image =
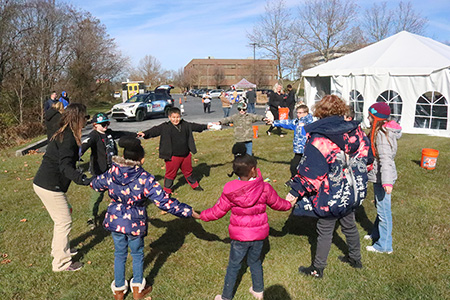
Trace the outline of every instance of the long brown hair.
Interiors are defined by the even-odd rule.
[[[76,103],[72,103],[67,106],[62,115],[60,123],[60,127],[55,133],[50,140],[57,140],[62,142],[64,130],[68,127],[70,128],[79,147],[81,144],[81,131],[85,124],[86,110],[86,106],[82,104]]]
[[[369,135],[372,151],[374,156],[378,158],[378,153],[377,149],[376,138],[380,131],[385,134],[385,135],[390,146],[392,147],[388,137],[388,133],[384,126],[388,121],[389,120],[378,118],[369,113],[373,120],[371,125],[371,129]]]
[[[315,104],[313,109],[314,111],[314,116],[321,119],[326,117],[333,116],[345,116],[348,110],[348,107],[342,99],[335,95],[326,95],[316,104]]]

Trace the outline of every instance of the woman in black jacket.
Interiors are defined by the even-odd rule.
[[[285,100],[284,96],[285,96],[282,90],[282,86],[280,84],[276,83],[273,91],[269,96],[269,108],[274,117],[274,120],[279,120],[279,108],[285,106],[284,104]],[[272,124],[266,133],[270,135],[275,127]],[[280,132],[280,128],[277,128],[278,132]]]
[[[54,230],[52,244],[52,253],[53,258],[52,267],[53,271],[76,271],[82,267],[81,262],[72,262],[72,256],[75,253],[70,251],[69,240],[69,235],[71,228],[72,221],[71,216],[71,208],[65,195],[72,180],[79,185],[89,185],[91,179],[80,171],[76,169],[76,163],[79,159],[81,142],[81,131],[86,122],[86,107],[81,104],[74,103],[69,105],[61,116],[61,126],[52,137],[48,146],[40,167],[34,178],[33,185],[34,190],[44,204],[54,223]]]

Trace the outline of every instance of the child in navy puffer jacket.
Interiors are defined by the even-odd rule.
[[[110,231],[114,241],[115,248],[114,275],[115,279],[110,286],[116,299],[123,299],[128,289],[128,285],[125,279],[125,267],[127,258],[128,246],[131,250],[131,255],[133,259],[133,278],[130,283],[134,299],[142,299],[151,291],[152,287],[146,284],[145,278],[143,278],[144,238],[147,234],[147,215],[145,203],[147,198],[152,200],[157,207],[179,217],[185,217],[198,216],[189,205],[182,203],[166,194],[153,176],[142,168],[145,153],[138,139],[130,137],[124,137],[119,140],[119,146],[124,148],[123,157],[114,156],[112,168],[92,181],[91,186],[96,191],[108,191],[111,201],[106,213],[103,226]]]
[[[226,215],[229,210],[231,211],[229,230],[231,240],[230,258],[226,274],[222,295],[217,295],[214,300],[232,299],[235,284],[243,259],[247,255],[247,263],[250,268],[252,279],[252,286],[249,291],[256,299],[263,299],[263,292],[264,288],[262,264],[260,258],[263,245],[263,240],[267,238],[269,231],[268,219],[265,206],[269,205],[273,210],[285,211],[290,209],[293,203],[279,197],[277,193],[269,183],[264,182],[254,157],[247,154],[244,143],[237,143],[233,148],[234,159],[233,164],[233,173],[239,176],[239,179],[228,182],[224,187],[223,193],[215,205],[201,213],[200,218],[204,221],[211,221],[219,219]]]

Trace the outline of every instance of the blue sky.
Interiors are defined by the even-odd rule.
[[[161,63],[163,68],[169,70],[177,70],[186,65],[192,58],[205,58],[209,56],[216,58],[246,58],[253,57],[253,48],[248,46],[247,32],[251,32],[254,25],[265,11],[265,0],[260,0],[153,0],[63,0],[78,8],[89,12],[106,26],[108,34],[115,40],[123,54],[131,58],[131,62],[135,66],[146,55],[151,55],[157,58]],[[441,42],[450,41],[450,0],[411,0],[414,9],[429,20],[425,35]],[[294,14],[297,6],[304,0],[284,0]],[[357,2],[361,9],[371,6],[374,0],[361,0]],[[390,6],[397,6],[399,1],[388,1]],[[256,52],[256,57],[262,57],[263,53]]]

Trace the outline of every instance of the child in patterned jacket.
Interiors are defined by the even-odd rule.
[[[307,142],[306,132],[304,132],[303,127],[313,122],[313,116],[309,113],[309,109],[307,105],[301,103],[296,109],[297,119],[277,120],[273,121],[273,127],[281,127],[287,129],[294,130],[293,146],[294,156],[290,164],[291,178],[284,184],[290,187],[292,183],[292,179],[297,173],[297,168],[303,155],[305,143]]]
[[[189,205],[180,202],[166,193],[152,175],[143,169],[144,158],[145,152],[139,140],[133,137],[122,137],[119,141],[119,146],[124,148],[123,157],[114,156],[112,166],[109,170],[92,181],[91,186],[96,192],[107,191],[112,201],[108,207],[103,225],[106,230],[110,231],[114,241],[115,250],[114,269],[114,281],[110,284],[115,299],[123,299],[128,289],[128,284],[125,278],[125,268],[129,246],[133,262],[133,277],[130,282],[134,299],[143,299],[152,290],[152,286],[146,284],[146,280],[143,276],[144,254],[144,238],[147,234],[148,227],[146,207],[144,202],[147,198],[152,200],[158,208],[179,217],[185,217],[198,216]]]

